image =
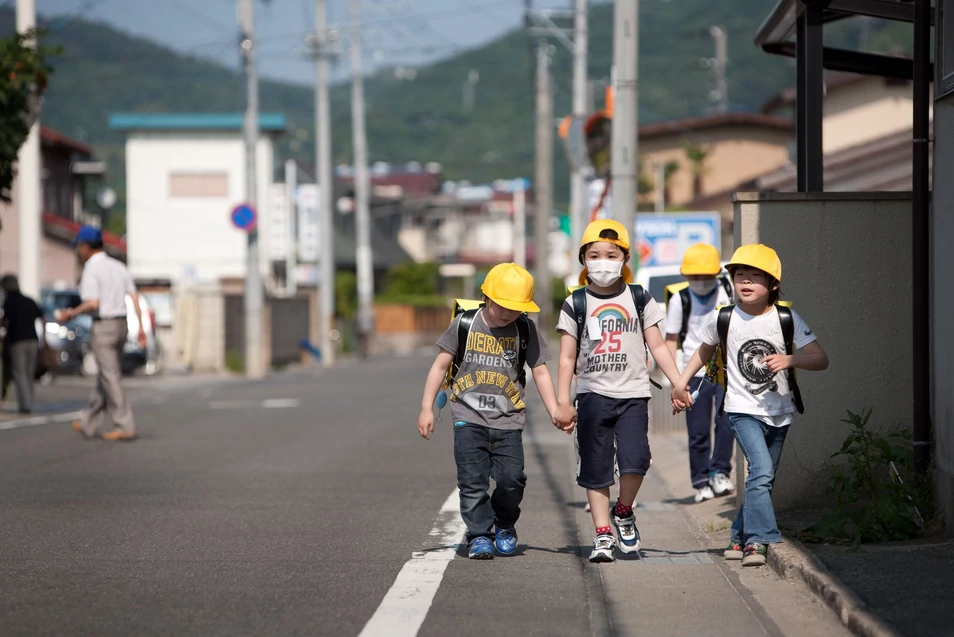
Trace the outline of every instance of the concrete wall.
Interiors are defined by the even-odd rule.
[[[954,162],[954,96],[947,96],[935,102],[934,119],[934,182],[932,220],[932,322],[933,406],[935,473],[935,501],[947,524],[948,533],[954,534],[954,392],[954,336],[950,327],[954,324],[954,297],[951,292],[952,278],[954,271],[954,251],[950,250],[954,242],[954,183],[950,178],[950,168]]]
[[[245,276],[246,235],[232,226],[229,215],[232,208],[245,200],[245,163],[241,133],[204,133],[140,132],[129,135],[126,146],[127,186],[127,240],[130,272],[138,279],[157,279],[177,282],[183,280],[187,267],[192,269],[196,281],[214,282],[223,277]],[[273,167],[272,142],[268,136],[262,136],[257,149],[259,240],[263,276],[268,273],[269,215],[267,194]],[[174,173],[225,173],[227,177],[227,195],[222,197],[170,197],[170,175]]]
[[[848,425],[840,422],[848,410],[858,413],[869,407],[873,408],[871,428],[884,433],[912,427],[911,354],[912,329],[910,272],[912,243],[910,194],[904,193],[738,193],[735,206],[735,244],[764,243],[776,249],[783,264],[782,294],[813,328],[832,363],[825,372],[800,372],[799,381],[806,407],[805,414],[797,417],[786,443],[773,498],[778,509],[817,505],[829,479],[830,455],[839,449],[849,430]]]

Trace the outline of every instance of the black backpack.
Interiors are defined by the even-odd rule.
[[[480,307],[463,311],[460,315],[460,320],[458,326],[458,345],[456,354],[445,385],[449,386],[458,373],[465,356],[467,344],[471,328],[475,317]],[[530,321],[526,314],[521,314],[515,321],[518,334],[518,345],[515,366],[518,372],[518,381],[522,387],[526,387],[526,366],[527,349],[530,337]]]

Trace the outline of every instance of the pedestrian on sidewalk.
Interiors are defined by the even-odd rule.
[[[22,294],[20,290],[17,277],[9,273],[0,279],[0,286],[4,292],[3,313],[3,324],[6,330],[2,345],[9,355],[4,357],[5,364],[10,364],[10,376],[15,386],[19,413],[28,414],[33,410],[35,370],[36,372],[41,336],[45,346],[45,328],[42,311],[34,300]]]
[[[763,244],[750,244],[739,247],[726,267],[732,276],[738,303],[708,315],[698,350],[690,357],[679,383],[674,385],[672,396],[675,411],[692,404],[691,397],[679,390],[709,361],[718,344],[726,384],[724,409],[729,419],[733,433],[749,465],[742,504],[731,528],[730,542],[723,556],[728,560],[742,560],[743,566],[762,566],[767,561],[767,544],[782,542],[771,499],[771,495],[784,442],[796,413],[804,411],[794,369],[821,371],[828,367],[828,357],[810,328],[796,312],[779,303],[782,266],[776,252]]]
[[[640,539],[633,509],[640,486],[651,464],[651,452],[648,439],[648,402],[651,396],[647,349],[651,351],[661,370],[675,384],[680,374],[658,326],[665,317],[663,311],[649,293],[640,286],[628,284],[632,273],[627,265],[630,255],[630,241],[627,229],[614,220],[598,220],[588,225],[584,232],[578,255],[587,285],[572,292],[563,305],[556,328],[561,333],[556,424],[565,428],[578,415],[577,432],[579,451],[577,484],[586,489],[596,533],[593,550],[589,557],[592,562],[614,562],[617,543],[610,525],[611,518],[619,536],[619,547],[625,554],[639,551]],[[610,506],[609,487],[615,483],[614,456],[619,472],[619,496],[614,506]],[[574,372],[577,376],[576,409],[571,402],[570,391]]]
[[[680,271],[687,281],[667,287],[668,307],[666,326],[666,341],[674,357],[679,348],[682,352],[684,366],[701,342],[701,334],[707,315],[717,308],[731,303],[732,291],[728,278],[719,276],[722,271],[719,250],[710,244],[699,243],[689,247],[684,255]],[[719,411],[725,394],[721,385],[703,382],[704,370],[700,369],[689,382],[689,391],[699,393],[692,410],[686,413],[691,483],[696,490],[695,501],[697,503],[734,492],[735,488],[730,479],[733,448],[733,437],[730,424],[725,414]],[[712,428],[714,405],[716,414]]]
[[[97,382],[91,394],[88,407],[79,420],[73,422],[73,428],[87,438],[95,437],[108,409],[115,429],[103,434],[103,439],[110,441],[130,441],[136,438],[134,416],[123,389],[121,359],[127,336],[126,295],[131,296],[139,327],[138,340],[140,347],[146,347],[146,338],[137,290],[131,276],[123,263],[104,253],[101,230],[90,226],[81,226],[72,244],[84,266],[80,283],[81,304],[75,308],[62,310],[57,313],[57,321],[67,321],[81,314],[89,314],[94,318],[90,336],[90,346],[98,368]]]
[[[433,406],[449,369],[453,371],[447,390],[454,422],[454,446],[461,515],[467,527],[468,556],[472,559],[493,559],[495,549],[503,556],[515,552],[518,540],[515,525],[518,520],[526,482],[522,433],[526,417],[524,361],[530,367],[537,390],[552,420],[556,407],[556,397],[551,376],[546,364],[552,358],[536,326],[523,313],[540,311],[532,300],[534,283],[530,273],[515,263],[496,265],[487,275],[481,288],[484,306],[458,315],[438,341],[439,352],[426,379],[417,427],[421,437],[429,439],[434,429]],[[496,485],[492,495],[488,493],[492,477]]]

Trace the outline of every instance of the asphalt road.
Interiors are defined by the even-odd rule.
[[[411,557],[440,554],[439,524],[452,525],[460,516],[441,510],[456,485],[448,409],[431,442],[419,439],[415,426],[421,388],[430,358],[412,357],[277,375],[261,382],[175,384],[174,389],[136,390],[140,440],[129,444],[82,440],[65,421],[0,430],[0,635],[358,635],[372,618]],[[589,550],[581,490],[573,486],[571,447],[565,435],[545,423],[528,426],[525,442],[529,480],[519,532],[522,545],[515,556],[487,561],[466,560],[462,548],[438,569],[422,569],[439,582],[432,604],[418,600],[388,620],[386,634],[453,635],[540,635],[641,634],[630,610],[655,617],[651,634],[747,634],[750,629],[699,631],[698,615],[681,630],[679,620],[694,608],[686,596],[712,594],[702,608],[744,616],[754,634],[803,634],[772,618],[771,605],[748,592],[745,581],[717,591],[703,578],[695,589],[685,582],[704,572],[713,581],[723,581],[701,544],[684,567],[662,548],[646,564],[618,563],[608,580],[580,557]],[[688,529],[667,540],[680,548],[697,540]],[[667,595],[650,596],[656,571],[669,588]],[[813,604],[802,597],[790,597],[786,589],[778,593],[787,604]],[[671,520],[690,529],[683,516],[657,519]],[[840,634],[834,621],[823,634]],[[804,616],[796,605],[785,612]]]

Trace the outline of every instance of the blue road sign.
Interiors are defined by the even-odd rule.
[[[232,222],[235,227],[241,230],[248,232],[255,228],[257,220],[257,215],[255,210],[251,205],[243,203],[238,205],[232,209],[230,216]]]
[[[636,222],[636,240],[633,252],[638,259],[641,267],[679,264],[686,249],[696,243],[707,243],[721,249],[721,216],[715,212],[679,212],[677,213],[653,214],[639,213]]]

